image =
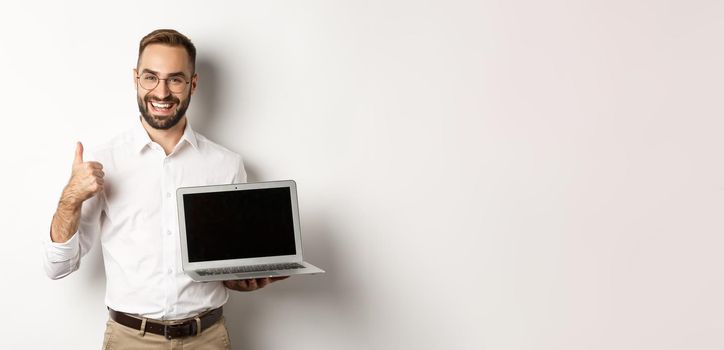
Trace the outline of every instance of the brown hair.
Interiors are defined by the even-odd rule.
[[[137,66],[140,61],[141,54],[148,45],[155,44],[162,44],[170,46],[181,46],[187,51],[193,71],[195,71],[196,48],[189,38],[175,30],[171,29],[157,29],[148,34],[141,39],[139,47]]]

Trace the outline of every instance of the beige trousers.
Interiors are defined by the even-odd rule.
[[[223,318],[207,329],[203,331],[200,335],[168,340],[163,336],[151,333],[142,334],[139,330],[132,329],[116,322],[110,319],[108,320],[102,349],[107,350],[125,349],[142,350],[154,350],[158,349],[171,350],[181,349],[186,350],[231,350],[229,335],[225,323],[225,319]]]

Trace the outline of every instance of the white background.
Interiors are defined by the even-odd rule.
[[[211,1],[123,2],[112,7],[101,2],[17,2],[0,10],[0,96],[2,107],[0,226],[3,275],[0,323],[3,349],[99,349],[106,319],[103,264],[96,246],[75,274],[58,281],[48,280],[41,268],[41,243],[70,170],[76,139],[90,149],[131,126],[138,116],[132,77],[139,38],[156,28],[172,27],[190,36],[198,48],[199,89],[192,101],[190,120],[198,131],[244,156],[252,180],[294,179],[298,182],[306,258],[329,272],[322,276],[296,277],[251,294],[235,293],[225,309],[235,349],[724,349],[723,195],[724,187],[722,96],[724,89],[724,2],[703,0],[497,1],[289,1],[215,2]]]

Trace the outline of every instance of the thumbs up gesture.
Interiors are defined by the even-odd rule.
[[[104,176],[103,167],[101,163],[93,161],[83,162],[83,145],[79,141],[76,146],[75,157],[74,157],[71,177],[68,184],[64,190],[62,198],[67,203],[71,204],[75,207],[79,207],[84,201],[92,197],[103,190],[104,180]]]

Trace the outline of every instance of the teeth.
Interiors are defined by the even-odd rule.
[[[170,104],[156,103],[152,102],[151,104],[156,108],[168,108],[172,105]]]

